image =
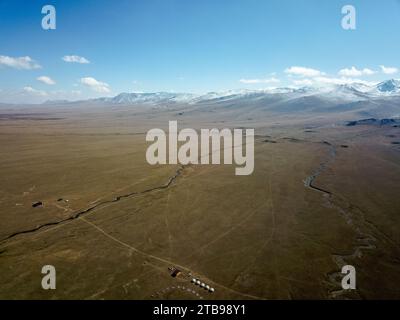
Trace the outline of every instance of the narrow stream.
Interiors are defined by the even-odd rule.
[[[76,213],[70,217],[57,221],[44,223],[37,226],[31,229],[24,230],[15,232],[0,240],[0,243],[15,237],[19,235],[33,233],[38,231],[46,227],[59,225],[65,222],[77,219],[81,216],[101,207],[109,204],[118,202],[123,199],[138,196],[155,191],[169,188],[172,184],[182,173],[185,167],[186,166],[180,166],[175,172],[168,180],[165,184],[155,187],[141,191],[128,193],[123,195],[118,196],[111,200],[107,200],[96,204]]]
[[[304,180],[304,186],[314,191],[322,193],[325,206],[327,207],[336,209],[346,222],[354,231],[356,235],[355,244],[351,253],[347,254],[332,254],[332,258],[338,268],[337,271],[333,271],[327,274],[328,283],[337,289],[329,290],[329,296],[331,299],[340,298],[344,298],[348,292],[342,289],[341,282],[343,275],[341,272],[342,267],[349,264],[357,258],[360,258],[365,250],[377,249],[375,244],[377,240],[373,235],[363,232],[360,227],[361,225],[365,227],[366,223],[364,213],[358,208],[350,204],[343,196],[335,195],[331,192],[315,185],[315,180],[335,161],[337,153],[336,148],[334,145],[324,140],[323,144],[329,147],[329,155],[326,161],[322,162],[314,172]]]

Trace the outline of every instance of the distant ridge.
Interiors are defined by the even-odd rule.
[[[258,90],[233,90],[221,92],[211,92],[204,94],[180,93],[163,92],[143,93],[121,93],[114,97],[107,97],[77,101],[69,101],[65,100],[49,101],[44,102],[43,104],[64,104],[90,102],[94,103],[120,105],[133,105],[138,104],[153,105],[182,103],[195,104],[241,100],[259,100],[265,98],[277,97],[288,98],[308,97],[313,96],[328,99],[335,99],[349,102],[372,99],[383,97],[400,96],[400,80],[390,79],[373,86],[369,86],[362,83],[358,83],[320,87],[311,87],[293,88],[289,87]]]

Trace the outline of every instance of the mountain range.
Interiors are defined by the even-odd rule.
[[[391,79],[380,83],[374,86],[369,86],[361,83],[357,83],[342,85],[338,85],[321,88],[312,87],[294,88],[282,88],[259,90],[233,90],[222,92],[211,92],[204,94],[178,93],[165,92],[145,93],[122,93],[114,97],[106,98],[94,99],[94,101],[115,104],[151,104],[174,103],[186,103],[195,104],[209,102],[231,101],[245,99],[253,100],[262,99],[275,96],[275,97],[290,98],[309,97],[313,96],[339,100],[350,101],[366,100],[370,99],[395,96],[400,95],[400,80]]]
[[[206,94],[176,93],[166,92],[144,93],[122,93],[114,97],[107,97],[74,102],[58,101],[48,101],[47,105],[62,106],[74,105],[81,106],[126,106],[149,107],[158,109],[175,110],[178,115],[188,114],[211,115],[215,118],[252,119],[261,119],[275,115],[284,115],[288,117],[300,116],[305,117],[324,117],[328,115],[333,116],[339,119],[356,120],[366,118],[400,118],[400,80],[391,79],[375,85],[368,85],[361,83],[328,86],[324,87],[280,88],[257,90],[234,90],[222,92],[210,92]]]
[[[349,102],[354,101],[363,101],[372,99],[387,98],[400,96],[400,80],[391,79],[372,86],[361,83],[356,83],[323,87],[313,87],[291,88],[292,87],[257,90],[233,90],[221,92],[211,92],[204,94],[180,93],[163,92],[145,93],[121,93],[113,97],[108,97],[86,100],[87,102],[94,103],[119,105],[148,104],[152,105],[182,103],[193,104],[197,104],[230,101],[230,102],[248,100],[246,101],[268,100],[288,100],[302,98],[307,98],[326,99],[332,101],[345,101]],[[67,101],[48,101],[44,104],[54,104],[75,103]],[[76,101],[81,103],[82,101]]]

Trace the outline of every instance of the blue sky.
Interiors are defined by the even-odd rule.
[[[398,77],[400,45],[400,1],[396,0],[162,0],[74,0],[52,1],[0,0],[0,102],[38,102],[49,99],[82,99],[93,97],[115,95],[121,92],[142,91],[146,92],[167,91],[198,93],[242,88],[257,89],[268,87],[338,83],[357,81],[373,82]],[[344,30],[341,26],[341,7],[349,3],[356,8],[357,30]],[[43,30],[41,9],[46,3],[56,7],[57,30]],[[77,56],[85,58],[89,63],[65,62],[64,56]]]

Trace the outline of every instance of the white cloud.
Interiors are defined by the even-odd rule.
[[[313,83],[313,81],[309,79],[302,79],[300,80],[293,80],[293,84],[297,85],[298,86],[311,86]]]
[[[28,93],[39,96],[47,96],[47,93],[44,91],[39,90],[35,89],[30,86],[27,86],[23,88],[23,91],[26,93]]]
[[[346,78],[336,78],[322,77],[318,77],[314,80],[317,82],[321,84],[334,84],[336,85],[349,84],[354,80]]]
[[[48,85],[53,85],[57,83],[54,80],[47,76],[41,76],[37,78],[37,80]]]
[[[78,90],[39,90],[32,86],[28,85],[22,88],[14,89],[0,90],[0,103],[39,104],[48,101],[56,101],[67,100],[72,101],[88,99],[95,98],[94,93],[90,92],[82,92]]]
[[[386,67],[383,65],[380,66],[380,67],[383,73],[386,74],[394,74],[399,72],[398,68],[394,67]]]
[[[28,70],[37,69],[41,68],[41,66],[31,58],[29,56],[19,57],[13,57],[0,55],[0,66],[2,65],[10,67],[17,69],[21,69]]]
[[[89,60],[83,57],[75,55],[67,55],[63,57],[62,60],[66,62],[72,63],[89,64],[90,62]]]
[[[344,85],[349,84],[358,83],[370,86],[376,84],[376,82],[367,81],[359,79],[353,78],[349,78],[343,77],[339,78],[323,77],[317,77],[314,79],[317,84],[340,85]]]
[[[274,78],[260,79],[244,79],[238,80],[242,83],[247,84],[259,84],[264,83],[262,84],[279,83],[280,81],[280,80],[273,77]]]
[[[345,77],[356,77],[366,75],[372,75],[376,73],[372,70],[367,68],[361,69],[360,70],[353,66],[353,67],[340,70],[338,74]]]
[[[315,77],[320,76],[326,74],[318,70],[310,68],[297,66],[293,66],[291,67],[286,69],[285,72],[286,73],[290,75],[293,75],[305,77]]]
[[[92,77],[84,77],[86,78],[81,78],[80,81],[83,84],[87,86],[93,90],[100,93],[108,93],[111,91],[109,86],[107,83],[101,82],[97,80]]]

